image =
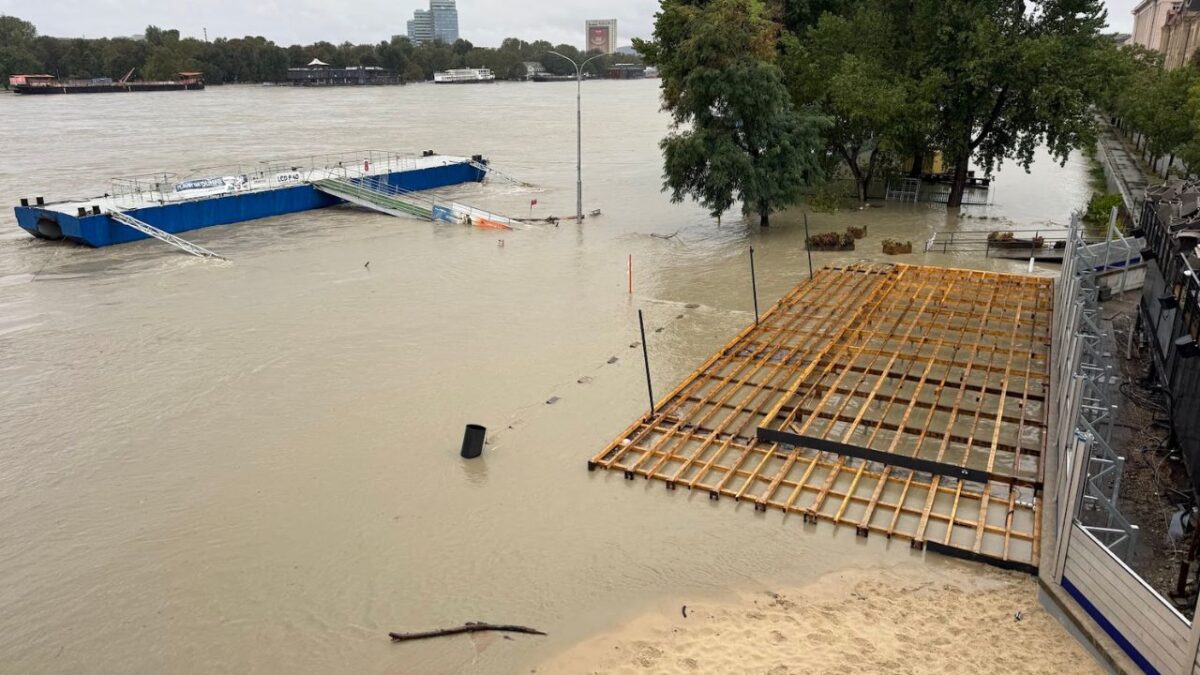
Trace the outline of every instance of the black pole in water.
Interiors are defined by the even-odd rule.
[[[754,307],[755,317],[755,324],[759,325],[759,310],[757,294],[756,279],[754,256],[754,249],[752,245],[749,250],[752,282],[752,287]]]
[[[813,267],[811,255],[811,251],[809,230],[807,212],[804,212],[805,240],[808,261],[810,281],[813,277]]]
[[[465,430],[464,437],[460,455],[464,458],[471,459],[479,457],[483,452],[486,435],[486,427],[476,424],[467,424]]]
[[[650,405],[650,410],[652,415],[656,413],[654,395],[653,395],[646,337],[644,325],[643,312],[639,308],[638,313],[645,368],[647,387]]]

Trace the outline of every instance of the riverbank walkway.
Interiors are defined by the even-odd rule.
[[[1006,274],[903,265],[865,263],[821,270],[786,294],[758,323],[745,329],[592,459],[587,467],[620,472],[630,481],[639,476],[706,493],[710,498],[752,502],[757,510],[774,510],[855,528],[860,537],[876,533],[946,554],[1033,573],[1038,566],[1053,294],[1051,279]]]
[[[1098,124],[1100,131],[1098,145],[1105,168],[1109,190],[1121,193],[1127,211],[1136,218],[1140,210],[1140,204],[1149,182],[1137,157],[1131,152],[1123,141],[1120,131],[1104,120]]]

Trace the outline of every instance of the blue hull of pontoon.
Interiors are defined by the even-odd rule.
[[[164,231],[175,234],[206,227],[224,225],[321,208],[344,203],[341,199],[322,193],[309,184],[239,194],[221,195],[189,201],[126,210],[129,215]],[[19,207],[15,208],[18,225],[36,237],[47,239],[65,239],[96,247],[101,247],[146,239],[147,235],[116,222],[105,214],[77,216],[37,206]],[[395,172],[381,176],[391,186],[411,191],[427,190],[464,183],[483,181],[485,171],[466,162],[435,167]]]

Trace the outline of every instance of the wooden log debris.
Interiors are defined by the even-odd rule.
[[[468,633],[491,631],[519,633],[535,635],[545,635],[547,634],[537,629],[516,625],[491,624],[482,622],[468,622],[458,627],[411,633],[389,632],[390,638],[396,642],[416,640],[447,636]]]

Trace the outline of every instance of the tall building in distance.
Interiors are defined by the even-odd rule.
[[[414,44],[417,45],[432,41],[434,37],[432,15],[429,10],[418,9],[414,11],[414,18],[407,23],[407,32],[409,40]]]
[[[414,44],[418,45],[435,40],[439,40],[451,45],[459,39],[458,15],[456,5],[456,0],[430,0],[429,9],[421,9],[415,10],[413,19],[408,22],[408,37]]]
[[[430,9],[433,19],[434,40],[439,40],[447,44],[454,44],[459,38],[458,14],[456,6],[456,0],[430,0]]]
[[[617,19],[608,19],[606,20],[587,20],[585,26],[585,52],[599,51],[606,54],[614,53],[617,49]]]

